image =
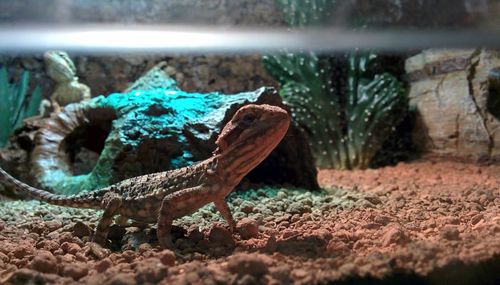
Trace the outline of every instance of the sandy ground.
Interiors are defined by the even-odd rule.
[[[207,206],[191,216],[177,220],[174,231],[176,252],[158,248],[154,229],[114,226],[110,234],[113,245],[109,250],[89,242],[89,236],[98,218],[99,212],[89,210],[67,209],[32,201],[0,201],[0,284],[48,283],[53,284],[146,284],[150,283],[171,284],[313,284],[318,283],[365,284],[500,284],[500,164],[478,164],[427,157],[420,160],[379,169],[354,172],[323,170],[319,173],[320,184],[327,190],[317,193],[297,190],[264,188],[234,193],[230,196],[230,204],[235,217],[239,221],[237,233],[232,236],[212,206]]]

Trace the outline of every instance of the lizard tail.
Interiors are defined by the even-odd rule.
[[[82,208],[100,208],[99,203],[95,203],[98,201],[89,201],[80,195],[67,196],[54,194],[44,190],[33,187],[16,179],[1,168],[0,169],[0,180],[16,188],[20,192],[28,195],[38,200],[51,204],[61,206],[75,207]]]

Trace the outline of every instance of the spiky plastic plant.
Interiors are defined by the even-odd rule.
[[[366,168],[389,134],[406,114],[407,102],[403,84],[394,76],[386,72],[374,74],[373,70],[380,70],[379,61],[375,54],[369,52],[363,53],[351,52],[341,56],[319,56],[312,52],[302,52],[300,53],[287,53],[263,56],[263,61],[265,69],[281,83],[281,95],[292,110],[292,115],[307,135],[318,166],[328,168],[347,169]],[[318,23],[332,7],[320,5],[332,5],[332,1],[306,1],[278,0],[284,7],[285,17],[292,26],[302,26],[308,23]],[[300,5],[293,8],[289,5]],[[311,17],[316,20],[306,20]]]
[[[21,125],[23,119],[37,115],[39,111],[39,107],[42,97],[41,89],[37,86],[32,92],[31,96],[28,96],[29,73],[25,71],[18,82],[10,83],[7,68],[3,67],[0,70],[0,147],[5,146],[11,133]]]

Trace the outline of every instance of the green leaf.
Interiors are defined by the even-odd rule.
[[[19,82],[10,83],[6,66],[0,69],[0,98],[1,102],[0,107],[0,147],[5,146],[11,133],[22,124],[24,118],[38,114],[38,108],[42,99],[42,94],[40,86],[35,88],[31,96],[27,97],[29,82],[29,72],[24,71]]]

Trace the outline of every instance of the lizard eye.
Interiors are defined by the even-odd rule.
[[[254,114],[248,113],[250,114],[246,114],[242,117],[240,122],[247,125],[252,123],[256,120],[256,116]]]

